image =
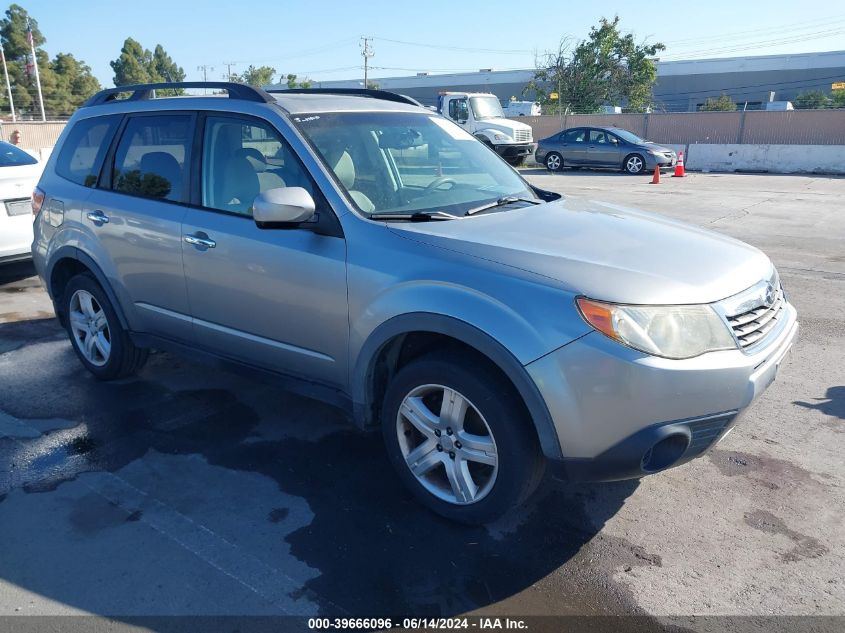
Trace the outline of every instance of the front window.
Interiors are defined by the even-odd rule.
[[[460,216],[480,205],[508,197],[535,200],[535,196],[523,179],[510,167],[475,138],[453,123],[439,116],[413,113],[352,112],[299,115],[293,119],[312,143],[356,206],[365,213],[424,213],[440,211]]]
[[[619,137],[628,142],[634,144],[640,144],[648,142],[627,130],[619,129],[614,129],[614,134]]]
[[[483,97],[474,97],[470,98],[470,103],[475,119],[504,118],[505,116],[501,104],[497,98],[493,96],[485,96]]]

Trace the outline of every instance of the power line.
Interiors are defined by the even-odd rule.
[[[415,42],[391,39],[386,38],[374,37],[373,39],[385,42],[410,46],[433,48],[441,50],[457,51],[462,52],[477,52],[497,54],[516,54],[520,53],[529,54],[533,54],[533,51],[525,49],[496,49],[484,48],[462,47],[433,44],[429,43]]]

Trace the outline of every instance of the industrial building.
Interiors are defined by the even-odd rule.
[[[743,109],[759,109],[769,100],[792,101],[798,94],[812,90],[830,91],[833,83],[845,82],[845,51],[826,52],[658,62],[658,78],[653,90],[657,110],[672,112],[696,111],[707,98],[727,94]],[[494,93],[502,101],[531,99],[534,95],[522,93],[534,74],[532,69],[499,71],[492,69],[482,69],[474,73],[444,74],[419,73],[413,76],[378,78],[371,79],[379,88],[408,95],[427,105],[435,105],[438,92],[446,90]],[[333,88],[359,88],[363,86],[362,78],[337,81],[314,82],[314,87]]]

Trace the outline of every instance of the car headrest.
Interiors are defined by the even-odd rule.
[[[355,173],[355,167],[351,157],[348,152],[343,151],[332,165],[332,169],[343,186],[349,190],[354,186],[356,174]]]
[[[247,147],[236,151],[233,155],[238,158],[243,158],[247,160],[254,170],[255,172],[260,173],[266,171],[268,167],[268,165],[262,153],[256,148]]]

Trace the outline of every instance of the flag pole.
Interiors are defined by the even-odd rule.
[[[42,92],[40,81],[40,77],[37,60],[31,24],[28,25],[27,35],[31,48],[34,71],[36,82],[42,121],[46,121]]]
[[[16,115],[13,102],[13,98],[10,83],[5,55],[4,51],[4,47],[0,43],[0,57],[2,57],[2,60],[5,78],[5,82],[8,93],[9,98],[12,121],[16,123]]]

